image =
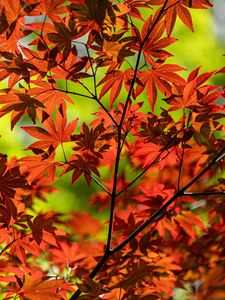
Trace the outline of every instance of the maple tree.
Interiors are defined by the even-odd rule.
[[[224,168],[225,145],[223,137],[225,87],[206,83],[209,79],[225,72],[225,66],[213,71],[201,72],[200,66],[188,72],[187,78],[181,75],[186,68],[167,62],[172,55],[165,49],[178,40],[172,35],[178,19],[193,32],[192,9],[206,9],[213,6],[209,0],[95,0],[1,0],[0,7],[0,78],[8,83],[6,88],[0,90],[0,117],[11,114],[11,130],[18,126],[32,140],[21,158],[7,158],[6,154],[0,154],[0,278],[2,299],[116,299],[138,299],[143,300],[172,299],[175,288],[188,289],[189,296],[199,300],[225,299],[225,244],[224,240],[225,222],[225,189]],[[90,211],[84,212],[58,213],[51,210],[44,212],[34,207],[35,198],[45,202],[47,196],[55,191],[54,183],[68,173],[78,195],[83,191],[76,189],[76,183],[84,178],[87,187],[95,185],[96,189],[87,202],[100,212],[104,210],[107,215],[106,223],[102,224]],[[84,123],[75,108],[85,102],[96,104],[90,124]],[[101,231],[107,232],[105,241],[96,238]],[[155,110],[156,104],[162,108],[159,112]],[[56,196],[55,201],[64,201]]]

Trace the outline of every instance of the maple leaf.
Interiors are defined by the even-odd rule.
[[[73,4],[72,2],[71,7],[74,17],[78,19],[81,26],[86,26],[91,30],[95,30],[100,31],[104,29],[106,25],[113,27],[116,23],[117,19],[116,17],[124,14],[129,11],[129,9],[126,4],[113,4],[111,0],[97,0],[94,2],[91,0],[80,1],[78,0],[73,0]],[[107,22],[107,16],[110,21],[111,22]]]
[[[63,15],[68,14],[68,7],[67,9],[68,4],[63,0],[47,0],[45,1],[38,1],[37,4],[32,12],[33,15],[37,15],[44,14],[48,16],[51,21],[56,22],[62,21],[62,16],[65,16]]]
[[[142,160],[143,167],[145,167],[151,163],[157,158],[160,153],[162,149],[162,147],[157,145],[153,143],[138,143],[136,147],[137,147],[134,154],[132,156],[133,158],[138,157]]]
[[[127,46],[127,43],[125,42],[112,42],[105,40],[104,39],[103,44],[102,51],[100,52],[95,52],[100,55],[101,55],[101,53],[107,57],[111,60],[116,61],[119,59],[119,53],[121,54],[122,49],[126,46]],[[123,52],[122,53],[123,55]]]
[[[21,187],[25,187],[26,185],[26,179],[22,176],[20,172],[19,167],[9,168],[7,168],[7,156],[3,154],[0,154],[0,194],[3,199],[6,198],[13,198],[16,192],[16,189]]]
[[[95,41],[96,44],[92,45],[92,48],[95,50],[99,60],[103,60],[104,61],[100,63],[103,65],[103,62],[106,63],[110,64],[111,62],[115,62],[115,66],[116,66],[124,61],[125,57],[131,56],[135,53],[131,50],[131,46],[135,43],[135,38],[131,36],[132,37],[123,37],[124,33],[125,35],[126,30],[120,30],[115,33],[111,34],[111,33],[107,31],[108,32],[105,31],[102,35],[96,31],[94,32],[93,33]],[[112,67],[113,66],[111,66],[110,71]]]
[[[55,83],[51,82],[51,83],[44,81],[40,77],[36,80],[32,81],[32,84],[35,84],[36,87],[29,89],[29,94],[34,96],[35,98],[36,99],[42,103],[43,103],[44,109],[50,116],[53,113],[56,108],[60,109],[60,106],[65,107],[66,105],[66,101],[72,104],[73,104],[73,100],[66,94],[58,89]]]
[[[188,9],[183,5],[179,2],[176,4],[167,12],[166,17],[166,24],[167,34],[170,35],[173,30],[175,22],[176,22],[176,17],[178,16],[183,23],[192,31],[194,31],[192,19],[191,15]],[[174,0],[170,2],[173,3],[171,2],[175,3],[175,0]]]
[[[139,79],[141,83],[138,83],[136,90],[136,96],[143,92],[144,88],[146,87],[147,98],[152,109],[154,112],[154,107],[156,102],[157,96],[157,88],[159,89],[161,93],[168,96],[172,93],[171,89],[171,85],[168,83],[175,83],[179,85],[181,85],[185,83],[184,79],[175,73],[175,72],[180,71],[185,69],[177,65],[167,64],[163,64],[155,63],[151,70],[139,71]]]
[[[60,265],[60,268],[64,269],[64,268],[69,266],[72,267],[77,263],[81,261],[86,257],[85,254],[80,253],[80,248],[78,244],[79,243],[74,243],[71,245],[65,242],[59,242],[59,247],[51,248],[50,250],[51,258],[51,262],[54,264]]]
[[[168,57],[172,56],[170,53],[161,49],[165,48],[173,43],[177,40],[176,38],[166,37],[162,37],[163,34],[165,29],[165,23],[162,21],[155,26],[147,40],[144,44],[143,51],[145,57],[147,61],[150,65],[154,65],[155,62],[153,58],[154,57],[163,61],[167,59]],[[153,22],[152,20],[152,16],[151,16],[142,27],[142,39],[143,41],[148,32],[150,25],[152,26]]]
[[[27,149],[44,149],[52,147],[54,149],[56,149],[60,144],[71,141],[70,135],[73,133],[77,125],[78,121],[78,119],[76,119],[67,124],[67,118],[65,113],[63,117],[61,112],[58,112],[56,116],[56,121],[55,121],[50,117],[46,119],[43,123],[44,128],[36,126],[22,126],[21,128],[27,132],[30,135],[40,140],[40,141],[34,143],[30,145]]]
[[[24,264],[26,264],[27,260],[27,253],[34,255],[35,257],[39,257],[40,256],[40,252],[39,249],[35,243],[31,241],[30,240],[29,236],[23,236],[22,234],[18,234],[15,239],[10,245],[8,248],[10,249],[10,253],[9,251],[10,256],[14,256],[16,255],[20,261]]]
[[[82,129],[82,130],[80,134],[75,134],[71,136],[71,140],[76,142],[76,146],[72,148],[75,151],[85,151],[85,149],[88,153],[89,151],[97,157],[99,158],[103,158],[103,155],[100,153],[104,153],[111,146],[107,143],[103,144],[102,142],[103,138],[103,134],[105,131],[105,129],[102,123],[98,124],[93,130],[93,128],[89,129],[89,127],[84,123],[83,122]]]
[[[201,166],[205,164],[209,157],[207,153],[206,147],[204,144],[196,145],[196,143],[194,147],[193,141],[189,140],[191,141],[187,144],[190,146],[186,149],[185,148],[186,155],[188,155],[190,163],[194,164],[193,165],[193,170],[194,174],[197,174],[201,169],[203,167]]]
[[[8,32],[8,30],[0,35],[0,51],[10,51],[10,53],[17,54],[18,50],[18,40],[20,40],[23,36],[21,29],[21,19],[20,21],[20,25],[19,22],[16,22],[15,26],[12,27],[12,29],[10,25],[9,31],[10,29],[12,30]],[[5,30],[5,26],[7,22],[4,21],[6,20],[2,20],[2,22],[5,22],[3,29],[4,30]],[[1,21],[1,16],[0,18],[0,23]],[[0,29],[1,27],[1,22],[0,24]],[[16,75],[15,73],[14,76]],[[0,30],[1,32],[1,28]]]
[[[128,6],[130,10],[129,12],[130,16],[141,20],[143,21],[144,19],[142,15],[141,14],[140,9],[139,11],[138,7],[147,9],[145,8],[149,7],[150,9],[151,1],[151,0],[148,1],[144,0],[126,0],[125,2],[127,6]]]
[[[57,45],[59,51],[62,51],[65,59],[68,56],[72,46],[71,42],[73,37],[75,34],[75,32],[71,31],[64,23],[60,22],[61,23],[54,23],[54,26],[57,32],[55,32],[47,33],[47,36],[50,41]]]
[[[22,280],[20,280],[20,287],[17,293],[18,296],[32,300],[37,300],[44,299],[49,300],[58,299],[62,299],[62,290],[73,290],[70,285],[69,283],[65,283],[64,280],[60,279],[54,279],[50,277],[44,278],[46,277],[41,276],[41,274],[32,272],[32,274],[27,272],[26,272]]]
[[[180,214],[174,217],[174,218],[183,229],[191,238],[193,241],[195,237],[195,233],[194,226],[197,226],[204,230],[208,230],[207,229],[200,217],[201,216],[196,215],[189,211],[183,211],[182,214]]]
[[[44,60],[46,59],[43,58],[47,56],[46,52],[42,51],[38,52],[32,50],[32,49],[25,47],[21,45],[20,50],[21,51],[23,60],[22,61],[20,55],[18,60],[17,56],[14,60],[18,61],[18,66],[12,61],[9,66],[8,71],[13,70],[14,70],[13,67],[19,69],[16,73],[18,73],[18,79],[20,78],[24,78],[26,82],[30,82],[31,76],[34,81],[34,76],[37,75],[37,80],[40,78],[44,78],[52,67],[55,65],[55,62],[51,62]],[[12,82],[11,86],[15,85],[15,82]],[[23,70],[21,71],[20,71],[19,66]],[[23,75],[19,77],[20,73]],[[51,57],[48,59],[52,59]],[[11,73],[14,74],[14,72]]]
[[[24,12],[21,5],[19,0],[15,0],[13,3],[13,10],[12,8],[12,4],[10,0],[2,0],[0,4],[0,11],[4,14],[7,21],[6,22],[6,23],[8,26],[12,24],[14,22],[19,18],[24,15]]]
[[[188,77],[187,81],[185,84],[178,87],[174,84],[172,91],[176,97],[168,98],[168,102],[173,106],[169,110],[174,110],[184,108],[188,108],[205,106],[206,102],[208,104],[215,101],[223,93],[222,91],[210,93],[210,85],[202,87],[200,86],[209,79],[216,71],[207,72],[202,74],[198,76],[199,68],[193,70]]]
[[[60,164],[54,161],[55,154],[54,150],[50,155],[44,153],[44,155],[26,156],[17,161],[20,163],[20,172],[23,174],[27,174],[26,178],[30,184],[43,176],[47,174],[50,180],[54,181],[55,178],[56,166],[59,166]]]
[[[166,7],[170,7],[169,8],[166,12],[165,20],[166,24],[166,30],[169,36],[172,32],[176,21],[177,15],[183,23],[192,31],[194,31],[192,19],[191,15],[187,7],[189,7],[189,1],[187,0],[175,1],[177,0],[169,0]],[[194,0],[192,4],[191,8],[199,8],[203,9],[213,5],[207,0]],[[162,5],[166,2],[163,0],[152,0],[150,5]]]
[[[129,90],[129,83],[131,79],[133,74],[132,70],[121,71],[117,70],[118,71],[113,71],[108,73],[98,84],[98,86],[102,84],[104,84],[104,85],[101,90],[99,98],[101,99],[110,89],[110,105],[111,107],[118,97],[121,91],[123,84],[127,91]]]
[[[69,226],[74,232],[74,233],[79,235],[83,237],[93,236],[97,236],[100,231],[101,231],[101,227],[102,227],[100,222],[94,218],[93,217],[90,213],[86,212],[83,212],[79,213],[73,213],[69,222],[68,221]],[[84,223],[82,227],[79,227],[80,222]]]
[[[91,178],[92,172],[98,176],[100,178],[100,174],[96,166],[98,165],[98,160],[97,158],[87,154],[83,156],[77,154],[73,154],[68,162],[70,166],[66,166],[64,170],[61,175],[70,171],[73,170],[72,179],[72,184],[76,182],[80,177],[83,174],[88,185],[89,187],[91,183]]]
[[[36,121],[36,109],[39,108],[44,108],[44,105],[38,100],[32,97],[28,94],[24,94],[14,93],[12,91],[8,94],[4,95],[0,95],[0,104],[6,103],[0,110],[0,116],[4,116],[6,114],[10,112],[12,112],[11,117],[11,129],[12,131],[16,123],[20,120],[23,115],[27,114],[35,125]]]
[[[14,54],[10,52],[7,51],[13,49],[8,49],[3,44],[4,50],[5,51],[1,51],[0,54],[3,58],[3,62],[2,69],[9,74],[4,78],[9,77],[9,83],[8,85],[10,89],[14,87],[17,82],[21,79],[25,79],[23,80],[27,83],[31,82],[30,81],[30,77],[34,74],[34,70],[38,71],[38,68],[23,57],[22,53],[18,53]],[[22,37],[15,34],[15,38],[20,38]],[[6,42],[10,45],[9,41]]]
[[[57,236],[64,236],[67,234],[61,229],[57,229],[54,225],[53,227],[53,222],[57,222],[58,221],[57,216],[53,216],[55,215],[50,210],[48,213],[36,216],[33,220],[29,222],[29,227],[30,227],[32,231],[32,235],[37,245],[39,245],[42,247],[45,243],[53,245],[57,247],[57,242],[56,240]]]

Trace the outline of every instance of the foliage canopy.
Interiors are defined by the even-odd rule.
[[[191,14],[192,9],[205,9],[213,7],[209,0],[126,0],[122,1],[104,0],[1,0],[0,7],[0,79],[7,81],[7,88],[0,90],[0,117],[11,114],[11,130],[17,127],[32,139],[22,158],[7,158],[7,154],[0,154],[0,220],[1,290],[3,299],[89,299],[142,300],[173,299],[173,293],[176,288],[188,289],[188,296],[199,300],[225,299],[225,264],[224,260],[225,248],[224,232],[225,226],[224,185],[223,171],[225,151],[223,118],[225,92],[224,87],[206,83],[209,79],[225,72],[225,68],[202,73],[200,67],[189,71],[187,78],[181,75],[185,68],[168,62],[172,54],[166,49],[172,44],[177,42],[177,37],[172,36],[177,19],[194,32]],[[88,200],[93,207],[110,212],[104,225],[88,212],[71,212],[68,216],[53,211],[43,212],[34,208],[34,199],[45,201],[48,194],[55,192],[54,183],[67,173],[71,174],[71,185],[84,178],[88,187],[95,185],[98,189]],[[83,122],[76,110],[76,106],[82,107],[82,103],[96,104],[91,123]],[[105,243],[95,238],[102,229],[107,230],[107,237]],[[142,106],[148,101],[148,113]],[[159,112],[155,110],[156,105],[161,108]],[[82,191],[76,191],[82,198]]]

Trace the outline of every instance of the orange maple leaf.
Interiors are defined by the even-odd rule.
[[[65,112],[63,117],[61,112],[58,112],[56,116],[56,121],[55,121],[50,117],[46,120],[43,123],[44,128],[36,126],[22,126],[21,128],[25,130],[28,134],[40,140],[30,145],[27,149],[45,149],[50,147],[51,146],[55,149],[61,144],[66,142],[70,142],[71,140],[70,136],[74,131],[77,125],[78,121],[78,119],[73,120],[73,121],[68,124],[67,123],[67,118]]]

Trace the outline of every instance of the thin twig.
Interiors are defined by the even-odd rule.
[[[95,98],[97,98],[97,89],[96,76],[96,72],[94,70],[90,55],[89,50],[86,44],[85,43],[85,47],[88,55],[88,59],[90,64],[93,77],[93,81],[94,87]]]
[[[0,252],[0,256],[15,242],[20,239],[22,238],[20,237],[18,238],[17,238],[12,241],[3,248]]]
[[[177,1],[165,8],[164,12],[165,12],[174,6],[181,2],[181,0],[177,0]]]
[[[210,192],[186,192],[182,195],[185,196],[197,197],[200,196],[208,196],[212,195],[210,196],[219,195],[225,195],[225,191],[217,192],[213,192],[214,191]]]
[[[180,190],[180,184],[181,180],[182,170],[184,159],[184,150],[185,150],[183,146],[183,142],[182,144],[182,150],[181,157],[179,157],[180,161],[178,175],[177,190]]]
[[[94,87],[94,95],[93,99],[97,102],[110,118],[113,122],[117,129],[118,127],[118,125],[116,121],[112,116],[108,110],[104,105],[99,99],[97,95],[97,86],[96,75],[96,71],[94,69],[90,55],[89,49],[88,48],[86,44],[84,44],[85,47],[88,55],[88,59],[91,67],[93,77]]]
[[[60,89],[53,87],[55,88],[53,88],[50,90],[48,91],[54,90],[66,93],[68,94],[80,96],[85,98],[92,99],[93,101],[94,97],[86,95],[80,93],[74,92],[68,90]],[[44,92],[46,92],[45,90]]]

